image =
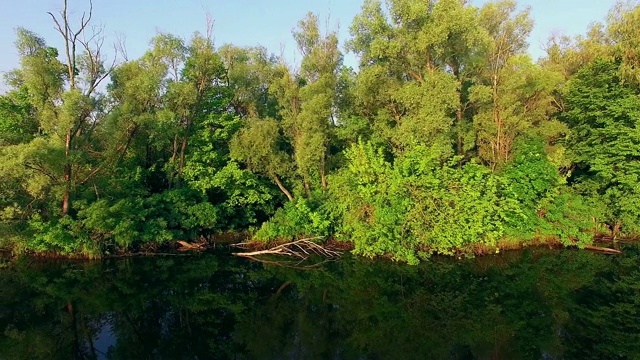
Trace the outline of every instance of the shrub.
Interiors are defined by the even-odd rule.
[[[268,242],[280,240],[289,241],[298,238],[321,236],[325,236],[329,235],[330,222],[326,214],[320,211],[318,204],[303,198],[299,198],[294,201],[286,203],[282,208],[278,209],[272,218],[263,224],[259,230],[255,233],[254,238],[261,241]]]

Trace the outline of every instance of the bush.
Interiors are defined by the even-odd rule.
[[[74,203],[75,217],[65,216],[57,220],[45,221],[38,215],[34,216],[29,223],[33,237],[27,241],[23,250],[40,252],[51,251],[63,254],[80,254],[91,257],[97,257],[106,252],[126,250],[150,244],[158,244],[183,239],[193,239],[203,232],[215,230],[218,222],[218,209],[208,202],[205,197],[198,192],[187,189],[172,190],[146,197],[138,196],[113,201],[102,199],[90,203],[79,201]]]
[[[414,263],[433,254],[458,254],[462,252],[471,255],[473,246],[477,244],[495,247],[499,240],[509,236],[521,239],[531,239],[537,236],[553,236],[568,244],[582,244],[589,241],[592,211],[579,196],[569,192],[554,166],[545,157],[541,143],[522,144],[517,155],[503,173],[493,173],[485,166],[472,162],[460,167],[455,157],[446,164],[431,156],[427,147],[416,147],[391,162],[386,161],[382,150],[376,150],[371,143],[357,143],[346,152],[347,166],[331,178],[331,212],[336,221],[336,231],[341,239],[354,242],[355,253],[369,257],[389,255],[396,260]]]
[[[509,235],[521,239],[530,239],[534,237],[556,237],[566,245],[585,244],[592,239],[593,218],[599,217],[597,213],[598,206],[591,206],[587,205],[584,198],[573,192],[565,185],[565,181],[547,158],[544,152],[543,145],[537,142],[519,143],[515,158],[506,168],[502,176],[507,186],[503,195],[517,204],[517,210],[506,217],[506,230]]]
[[[263,224],[259,230],[255,233],[254,238],[261,241],[270,242],[279,240],[288,241],[298,238],[325,236],[329,235],[330,223],[326,214],[319,210],[319,205],[303,198],[299,198],[296,200],[285,204],[283,208],[278,209],[272,218]]]

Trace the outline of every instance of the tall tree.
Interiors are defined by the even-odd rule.
[[[573,129],[567,143],[576,165],[573,176],[578,188],[591,197],[600,198],[606,205],[609,224],[618,229],[621,224],[627,233],[638,231],[640,222],[640,187],[638,186],[640,178],[640,101],[639,92],[632,86],[623,82],[625,74],[620,68],[620,60],[614,61],[600,59],[582,68],[570,82],[566,97],[567,109],[562,118]]]
[[[266,48],[262,47],[241,48],[230,44],[225,44],[217,50],[226,68],[226,77],[233,97],[230,105],[235,115],[243,117],[277,117],[277,103],[273,95],[269,91],[269,87],[274,78],[276,69],[279,59],[272,55],[268,55]]]
[[[515,72],[519,72],[519,66],[523,60],[517,60],[517,56],[524,55],[527,49],[527,38],[533,26],[528,8],[520,12],[516,12],[517,6],[516,1],[510,0],[487,3],[479,12],[480,22],[489,34],[490,40],[490,45],[485,55],[484,66],[480,75],[482,84],[475,86],[476,98],[484,98],[484,103],[475,118],[475,122],[478,129],[477,139],[479,156],[490,165],[492,169],[496,169],[510,160],[517,135],[522,133],[522,118],[517,113],[513,113],[510,108],[514,103],[515,99],[502,99],[512,93],[513,89],[509,89],[507,84]],[[517,76],[528,76],[522,73]],[[483,93],[482,97],[477,95]]]
[[[90,121],[97,100],[94,93],[101,82],[108,77],[113,67],[105,67],[102,50],[104,39],[101,28],[88,28],[93,16],[93,2],[89,0],[89,11],[83,13],[77,28],[73,27],[68,11],[68,0],[63,0],[63,8],[57,16],[49,12],[57,30],[61,36],[63,41],[66,59],[65,65],[68,84],[68,90],[63,98],[62,111],[60,113],[59,126],[65,133],[64,145],[65,149],[64,181],[66,186],[62,201],[62,213],[66,216],[70,207],[70,193],[74,185],[72,170],[74,166],[72,156],[76,146],[76,140],[86,133],[84,128]]]
[[[337,33],[331,33],[321,36],[317,16],[309,13],[305,19],[301,20],[293,34],[294,38],[303,57],[299,73],[294,73],[284,64],[279,67],[280,76],[271,84],[271,90],[278,101],[283,127],[290,139],[297,172],[302,181],[304,193],[311,195],[312,183],[318,182],[323,190],[327,188],[327,161],[329,154],[330,131],[335,124],[335,95],[338,73],[343,57],[338,49]]]
[[[246,126],[238,132],[231,142],[231,154],[233,158],[246,164],[250,170],[260,174],[264,174],[276,183],[278,187],[290,202],[294,200],[293,194],[287,187],[283,180],[284,177],[290,177],[293,169],[290,156],[282,150],[283,142],[283,138],[280,132],[280,127],[277,121],[272,119],[249,119]]]
[[[640,4],[636,1],[625,1],[619,0],[609,13],[605,32],[607,43],[612,45],[613,54],[622,60],[621,65],[621,69],[625,80],[633,82],[636,86],[640,86]]]
[[[309,190],[309,178],[315,171],[319,172],[322,189],[327,190],[327,167],[329,152],[331,128],[336,124],[334,103],[338,72],[342,62],[342,55],[338,48],[338,40],[336,32],[321,36],[317,16],[309,13],[306,18],[298,23],[298,29],[293,34],[299,49],[303,56],[299,77],[305,82],[300,91],[301,111],[294,124],[288,124],[293,133],[299,134],[294,141],[294,150],[299,172],[303,178],[305,189]]]
[[[349,46],[361,59],[361,67],[356,84],[356,94],[362,115],[369,120],[378,133],[384,134],[394,151],[399,154],[417,144],[426,144],[445,157],[451,154],[453,137],[461,154],[464,147],[463,119],[467,101],[468,76],[477,52],[486,37],[477,22],[476,9],[459,0],[423,1],[389,0],[385,12],[380,1],[371,0],[365,2],[361,13],[355,19],[351,29],[352,37]],[[455,123],[459,129],[454,132],[452,127]]]

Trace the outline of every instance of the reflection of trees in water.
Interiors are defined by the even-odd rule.
[[[640,276],[638,247],[629,246],[624,256],[612,257],[577,251],[556,252],[538,249],[460,262],[439,258],[417,267],[386,262],[349,258],[309,272],[252,263],[226,255],[216,256],[134,259],[96,263],[64,262],[29,264],[26,260],[0,272],[0,359],[77,358],[91,359],[170,358],[391,358],[516,359],[561,358],[640,358]]]
[[[579,289],[575,295],[575,301],[569,304],[569,310],[573,316],[566,329],[566,341],[582,344],[582,346],[569,347],[568,352],[573,358],[588,359],[640,359],[640,257],[636,251],[635,256],[627,256],[620,259],[615,267],[606,267],[601,269],[597,276],[596,280]]]

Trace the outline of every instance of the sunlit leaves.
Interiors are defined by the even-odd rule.
[[[640,176],[640,133],[639,129],[640,119],[640,99],[632,87],[623,83],[618,63],[605,60],[598,60],[579,71],[575,78],[571,81],[567,96],[567,110],[562,119],[573,129],[568,144],[579,169],[576,173],[576,180],[583,182],[580,188],[591,196],[600,197],[606,202],[608,208],[607,215],[610,222],[622,222],[625,231],[635,232],[640,214],[638,210],[640,202],[638,183]],[[593,179],[595,187],[586,187]]]

